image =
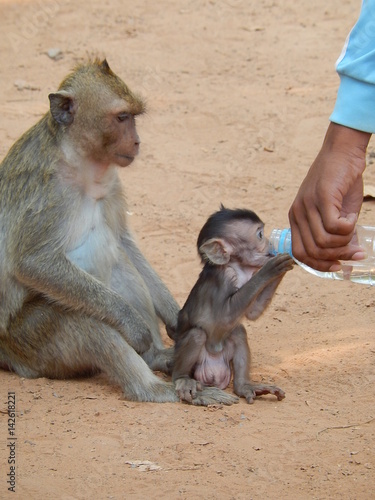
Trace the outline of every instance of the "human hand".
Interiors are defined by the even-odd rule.
[[[351,242],[363,199],[363,180],[362,175],[365,169],[366,150],[371,134],[348,128],[334,123],[330,123],[322,148],[309,170],[289,211],[289,217],[292,233],[292,251],[295,258],[320,271],[335,271],[341,268],[339,260],[358,260],[364,258],[365,254],[361,248]]]

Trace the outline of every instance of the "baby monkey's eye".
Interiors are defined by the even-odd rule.
[[[261,240],[262,240],[264,236],[263,229],[264,228],[259,228],[261,229],[258,229],[256,234],[258,239]]]
[[[117,118],[119,122],[123,122],[128,119],[129,119],[131,115],[129,114],[131,113],[129,113],[123,112],[125,113],[120,113],[117,117]]]

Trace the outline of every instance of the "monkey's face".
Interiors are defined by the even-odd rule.
[[[261,222],[256,223],[247,220],[243,221],[240,220],[233,223],[231,230],[232,234],[231,238],[233,250],[232,259],[238,261],[244,266],[255,268],[255,270],[260,268],[268,261],[271,256],[269,253],[269,243],[264,234],[264,224]]]
[[[126,84],[111,71],[107,62],[103,61],[102,63],[95,62],[89,68],[83,67],[77,70],[73,79],[69,76],[61,85],[59,91],[50,95],[50,107],[51,113],[56,122],[63,127],[71,146],[83,156],[107,166],[113,164],[123,167],[130,165],[138,153],[140,141],[135,124],[135,116],[144,112],[145,106],[142,100],[130,91]]]
[[[116,111],[104,112],[91,118],[88,112],[82,121],[79,112],[69,129],[69,134],[76,147],[83,155],[92,160],[105,166],[112,165],[117,165],[121,167],[126,167],[132,163],[139,151],[140,140],[136,130],[135,119],[134,115],[126,111]]]
[[[111,163],[113,163],[121,167],[125,167],[131,164],[139,151],[140,140],[136,130],[135,117],[134,115],[126,111],[120,111],[112,114],[107,118],[107,126],[106,126],[102,136],[102,148]]]
[[[136,116],[144,111],[143,102],[137,100],[133,93],[126,94],[124,89],[122,96],[116,95],[110,92],[103,95],[101,100],[92,111],[91,129],[94,133],[95,141],[94,148],[97,147],[97,154],[102,156],[104,163],[108,163],[115,164],[121,167],[126,167],[132,163],[139,150],[140,140],[136,128]],[[125,86],[126,92],[130,92]]]

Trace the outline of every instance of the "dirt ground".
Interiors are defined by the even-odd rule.
[[[20,1],[0,0],[0,117],[0,155],[1,159],[15,140],[47,110],[48,95],[77,62],[92,54],[105,55],[114,71],[148,100],[148,114],[137,121],[142,144],[136,163],[120,173],[129,199],[131,224],[144,251],[182,306],[201,269],[194,246],[200,227],[221,202],[228,206],[254,209],[266,223],[266,234],[274,227],[288,227],[287,213],[298,187],[320,146],[334,102],[339,81],[333,65],[359,12],[360,0],[283,0],[167,1],[82,0]],[[66,381],[26,380],[7,372],[0,372],[0,498],[8,497],[10,458],[15,460],[16,487],[12,498],[105,499],[142,498],[201,499],[373,499],[375,495],[375,291],[367,286],[321,280],[297,268],[286,276],[270,308],[256,323],[245,322],[253,357],[253,379],[276,383],[287,392],[283,402],[265,396],[249,406],[244,400],[231,407],[202,408],[181,404],[132,403],[122,399],[120,388],[112,386],[103,375]],[[7,418],[8,393],[14,392],[16,400],[15,448],[10,446]],[[364,204],[360,222],[375,225],[375,204],[372,200]],[[370,144],[366,183],[375,185],[374,146]]]

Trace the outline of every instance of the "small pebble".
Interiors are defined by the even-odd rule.
[[[62,58],[63,58],[63,53],[61,49],[57,48],[52,48],[47,51],[48,58],[49,57],[54,60],[58,60]]]

